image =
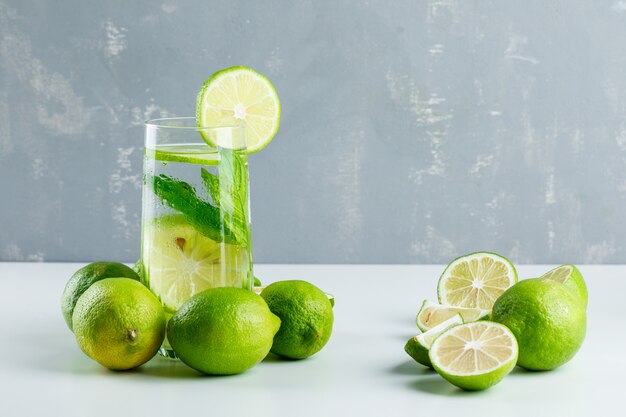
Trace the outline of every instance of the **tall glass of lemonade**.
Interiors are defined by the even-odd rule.
[[[249,198],[249,182],[244,126],[198,127],[194,117],[150,120],[146,122],[143,185],[141,260],[145,283],[161,301],[169,318],[191,296],[206,289],[227,286],[251,289],[253,285]],[[175,358],[175,354],[166,340],[159,353],[165,356]]]

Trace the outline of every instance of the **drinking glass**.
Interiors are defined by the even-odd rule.
[[[145,146],[143,172],[141,255],[142,275],[144,282],[161,301],[168,319],[193,295],[210,288],[228,286],[252,290],[253,284],[249,197],[249,181],[247,159],[245,151],[245,130],[244,126],[198,127],[194,117],[152,119],[145,123]],[[176,358],[175,354],[166,339],[159,353],[167,357]]]

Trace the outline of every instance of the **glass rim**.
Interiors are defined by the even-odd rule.
[[[195,124],[196,118],[191,116],[182,116],[180,117],[166,117],[151,119],[144,121],[144,126],[159,129],[173,129],[201,131],[207,130],[228,129],[245,129],[245,124],[233,125],[225,125],[203,126],[198,126]],[[167,123],[176,121],[192,121],[195,123],[188,125],[182,125],[171,124]]]

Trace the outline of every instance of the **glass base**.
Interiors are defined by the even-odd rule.
[[[175,360],[179,360],[179,359],[175,353],[171,348],[167,348],[163,346],[159,349],[158,353],[163,357],[169,359]]]

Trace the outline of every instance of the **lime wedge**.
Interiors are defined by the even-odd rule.
[[[198,126],[203,127],[245,125],[246,147],[248,153],[254,153],[265,147],[275,135],[279,127],[281,108],[276,90],[266,77],[249,68],[241,66],[236,66],[219,71],[211,76],[203,85],[197,97],[196,110],[196,118]],[[230,146],[222,143],[215,143],[215,139],[210,134],[202,133],[206,142],[213,146]]]
[[[439,336],[433,343],[429,352],[429,356],[434,369],[445,379],[464,390],[482,390],[490,387],[501,381],[515,366],[518,355],[518,345],[513,333],[506,327],[500,324],[486,321],[482,321],[454,326]]]
[[[464,323],[460,314],[456,314],[456,315],[440,324],[428,331],[419,335],[410,338],[405,345],[404,349],[414,360],[423,365],[428,367],[432,367],[428,352],[431,345],[438,336],[446,330],[453,326]]]
[[[576,266],[569,264],[562,265],[549,271],[539,278],[557,281],[562,283],[572,290],[581,300],[585,308],[587,307],[588,299],[588,294],[586,285],[581,273]]]
[[[447,266],[439,280],[437,288],[439,303],[454,306],[490,310],[498,297],[507,289],[517,282],[517,273],[512,263],[498,254],[486,252],[477,252],[457,258]]]
[[[249,273],[250,261],[247,250],[237,246],[213,241],[199,232],[186,222],[183,215],[169,215],[157,219],[143,231],[143,241],[147,242],[142,255],[146,269],[144,273],[150,289],[158,296],[168,311],[174,312],[190,297],[208,288],[230,286],[247,287],[245,282]]]
[[[416,318],[417,327],[424,332],[427,332],[458,314],[460,315],[465,323],[481,320],[486,318],[490,315],[490,310],[486,310],[471,308],[455,307],[447,305],[442,305],[426,300],[424,300]]]

